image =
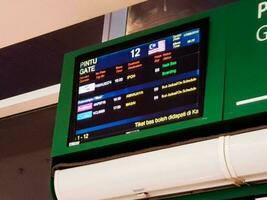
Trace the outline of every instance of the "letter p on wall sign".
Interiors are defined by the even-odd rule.
[[[266,41],[267,39],[267,25],[264,25],[260,27],[257,31],[256,35],[256,39],[261,42]],[[258,4],[258,17],[259,21],[261,18],[262,20],[263,14],[266,14],[266,18],[267,16],[267,1],[265,1]]]
[[[258,19],[261,19],[264,12],[266,12],[267,15],[267,1],[265,1],[260,3],[259,2],[258,9]]]

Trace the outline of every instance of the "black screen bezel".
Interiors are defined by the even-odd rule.
[[[204,110],[205,88],[208,54],[209,22],[209,18],[204,18],[199,20],[195,21],[169,28],[163,30],[148,34],[132,39],[120,42],[116,44],[102,48],[80,55],[75,58],[75,62],[73,78],[72,99],[71,112],[69,124],[68,138],[67,147],[71,142],[76,142],[75,137],[76,126],[77,104],[78,99],[79,77],[79,70],[80,68],[79,63],[83,60],[88,58],[88,57],[92,58],[129,48],[145,43],[151,42],[165,37],[174,34],[196,28],[200,28],[200,58],[201,56],[200,63],[200,88],[199,90],[202,95],[200,99],[199,105],[201,114],[198,118],[202,117]],[[97,139],[99,140],[111,137],[113,136],[108,136],[108,137]],[[85,143],[92,141],[96,140],[88,140],[90,141],[85,141]],[[172,123],[177,123],[176,121]]]

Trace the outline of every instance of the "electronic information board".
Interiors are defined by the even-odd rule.
[[[95,51],[78,56],[75,60],[75,66],[72,110],[70,122],[68,145],[71,146],[90,141],[122,134],[138,134],[141,130],[153,127],[203,116],[203,108],[206,64],[207,60],[208,19],[203,19],[195,22],[169,29],[146,36],[108,48]]]

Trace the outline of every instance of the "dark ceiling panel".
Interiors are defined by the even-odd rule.
[[[21,154],[25,154],[45,148],[50,148],[52,144],[52,138],[55,120],[56,110],[56,106],[51,106],[53,107],[36,110],[18,115],[13,116],[8,118],[0,119],[0,160],[6,157]]]
[[[104,15],[60,30],[56,31],[4,48],[0,50],[0,99],[6,98],[27,92],[56,84],[60,82],[61,68],[64,54],[71,51],[93,44],[100,43],[102,38],[102,34],[104,19]]]
[[[43,149],[26,154],[17,155],[0,160],[0,199],[3,200],[51,200],[50,193],[50,188],[49,184],[50,178],[50,163],[49,159],[50,153],[50,149],[46,148],[48,149]]]
[[[49,182],[50,180],[50,165],[51,167],[50,153],[52,142],[52,138],[55,120],[56,106],[52,107],[36,110],[0,120],[0,199],[3,200],[50,200]]]
[[[152,1],[147,1],[143,3],[132,6],[129,10],[127,24],[127,34],[137,32],[149,28],[163,24],[171,21],[179,19],[196,14],[203,11],[210,9],[232,2],[237,1],[235,0],[178,0],[150,0]]]

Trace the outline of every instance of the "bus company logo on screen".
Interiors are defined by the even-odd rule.
[[[93,58],[95,59],[91,59],[81,62],[80,63],[80,75],[84,75],[92,72],[96,72],[95,71],[96,66],[95,66],[97,63],[97,58]]]

